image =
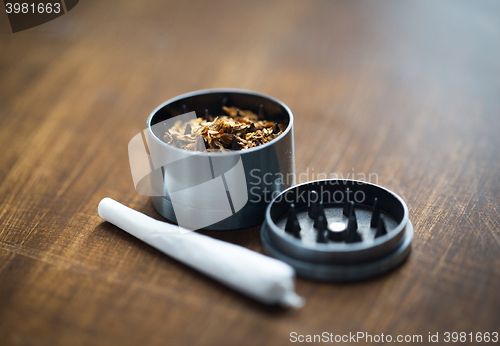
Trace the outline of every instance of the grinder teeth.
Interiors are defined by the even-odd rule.
[[[346,215],[344,216],[349,217],[350,204],[348,200],[349,190],[349,188],[346,188],[345,195],[345,199],[343,209],[343,215]]]
[[[309,207],[308,215],[311,219],[315,220],[317,218],[318,214],[318,205],[317,205],[319,197],[317,192],[313,190],[314,191],[310,191],[309,202],[310,206]],[[314,197],[314,201],[313,199],[312,197]]]
[[[352,201],[350,202],[349,217],[348,215],[349,219],[354,216],[354,219],[356,222],[357,223],[356,215],[355,210],[355,206],[354,201]],[[357,229],[357,226],[356,227]]]
[[[314,223],[314,227],[318,229],[321,227],[320,224],[320,216],[321,216],[324,223],[327,224],[326,215],[324,211],[323,203],[324,202],[320,201],[319,202],[317,205],[317,216]]]
[[[379,223],[380,211],[378,204],[378,198],[375,198],[374,201],[373,209],[372,214],[370,225],[370,227],[374,228],[377,227],[378,223]]]
[[[338,207],[342,208],[342,215],[347,216],[347,222],[345,225],[342,216],[335,222],[331,224],[332,229],[329,226],[328,220],[326,216],[324,204],[320,199],[319,193],[314,190],[309,190],[309,206],[307,213],[310,219],[313,220],[313,226],[316,231],[316,243],[340,242],[351,243],[363,242],[363,232],[358,231],[359,226],[356,214],[356,206],[354,201],[348,201],[349,188],[346,188],[346,196],[343,202]],[[374,198],[374,202],[370,219],[370,228],[377,228],[374,237],[377,238],[388,233],[384,219],[384,215],[380,211],[378,198]],[[294,236],[299,239],[302,239],[300,234],[301,228],[298,220],[296,206],[292,203],[289,209],[285,228],[285,232]]]
[[[327,228],[327,222],[324,212],[323,214],[319,214],[314,223],[314,228],[316,228],[318,230],[326,230]]]
[[[317,230],[317,235],[316,242],[319,243],[327,243],[328,241],[325,235],[325,231],[327,231],[327,222],[323,215],[319,215],[317,219],[316,218],[315,226],[314,226]]]
[[[286,222],[285,230],[286,232],[291,234],[297,238],[300,239],[300,232],[301,228],[299,222],[297,218],[297,214],[296,212],[295,205],[292,203],[289,210],[288,215],[287,224]]]
[[[357,222],[354,216],[350,216],[349,219],[347,229],[347,234],[346,243],[350,243],[361,242],[362,240],[361,236],[360,235],[357,230],[358,228]]]

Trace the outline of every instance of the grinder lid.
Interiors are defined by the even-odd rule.
[[[269,204],[261,231],[261,237],[266,253],[293,266],[299,276],[316,280],[341,282],[365,279],[376,276],[391,270],[404,261],[410,253],[413,234],[413,227],[408,216],[408,209],[405,202],[393,192],[377,185],[365,182],[353,180],[330,179],[310,182],[294,186],[284,191]]]

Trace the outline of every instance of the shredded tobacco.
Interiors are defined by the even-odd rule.
[[[165,133],[163,140],[168,144],[180,148],[193,151],[219,151],[242,150],[252,148],[268,142],[274,139],[280,135],[286,127],[285,125],[259,119],[257,115],[251,111],[247,110],[240,110],[235,107],[223,107],[224,112],[228,115],[223,115],[208,119],[199,117],[188,122],[183,123],[179,121]]]

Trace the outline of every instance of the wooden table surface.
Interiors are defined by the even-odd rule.
[[[292,331],[300,335],[327,333],[337,335],[364,332],[374,335],[422,335],[425,345],[429,334],[438,333],[442,343],[446,332],[500,332],[500,4],[495,1],[247,1],[81,1],[70,13],[38,27],[12,35],[3,14],[0,41],[0,345],[201,345],[289,344]],[[296,291],[307,299],[305,308],[295,311],[261,305],[171,259],[101,219],[96,212],[99,201],[106,195],[160,220],[149,199],[134,192],[126,145],[143,128],[150,112],[167,99],[189,91],[220,87],[244,88],[269,94],[285,102],[295,114],[296,171],[304,181],[316,179],[318,172],[359,178],[372,172],[372,181],[396,192],[407,202],[415,233],[410,260],[392,273],[367,281],[351,284],[320,283],[297,278]],[[239,231],[207,232],[210,236],[263,252],[258,227]]]

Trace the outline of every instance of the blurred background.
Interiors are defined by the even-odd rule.
[[[441,331],[492,331],[500,325],[499,279],[500,105],[500,2],[492,0],[380,1],[273,0],[269,1],[85,1],[63,16],[35,28],[12,34],[6,15],[0,14],[0,256],[0,335],[13,344],[68,344],[205,343],[288,343],[290,331],[306,334],[321,332],[421,333]],[[148,198],[135,194],[126,153],[128,141],[146,126],[148,114],[165,100],[186,92],[217,87],[245,88],[268,94],[288,104],[295,116],[296,173],[378,174],[375,182],[400,194],[408,204],[416,233],[410,261],[398,271],[380,279],[353,285],[331,285],[299,280],[297,291],[309,300],[302,312],[289,314],[263,308],[128,237],[103,226],[96,212],[98,200],[107,195],[157,218]],[[257,228],[242,232],[209,233],[214,237],[262,251]]]
[[[453,131],[457,145],[468,137],[468,128],[482,126],[476,119],[478,111],[485,120],[498,126],[498,103],[492,101],[498,98],[500,88],[499,5],[494,1],[354,1],[291,1],[182,1],[108,2],[82,1],[76,10],[41,26],[11,35],[6,20],[1,38],[1,105],[6,105],[5,98],[33,94],[18,110],[2,109],[2,120],[22,117],[36,109],[33,120],[49,117],[55,102],[72,113],[71,121],[66,120],[63,126],[121,120],[115,124],[120,140],[126,140],[144,126],[147,115],[164,100],[185,92],[212,87],[231,87],[255,90],[275,96],[288,104],[297,117],[296,134],[298,172],[310,166],[325,172],[335,171],[344,172],[366,170],[366,157],[360,160],[355,153],[364,152],[376,163],[386,159],[375,155],[387,135],[396,136],[402,148],[384,148],[397,156],[397,150],[422,150],[412,128],[424,126],[425,118],[435,118],[435,124],[426,124],[426,141],[431,141],[439,158],[447,159],[450,153],[439,151],[443,131]],[[71,140],[87,142],[96,135],[94,127],[86,125],[90,132],[77,134]],[[36,127],[36,121],[24,122],[18,119],[21,132],[29,136]],[[330,148],[322,145],[333,137],[339,138]],[[457,123],[457,112],[470,114]],[[371,166],[370,170],[378,172],[386,164]],[[314,145],[315,150],[305,150],[305,143]],[[397,158],[398,163],[410,159],[406,155]],[[351,145],[352,136],[357,136],[356,146]],[[321,159],[330,154],[327,165]],[[414,162],[416,167],[429,162]],[[127,148],[118,144],[118,150]]]

